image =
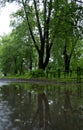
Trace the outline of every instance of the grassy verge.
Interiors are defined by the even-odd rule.
[[[65,78],[60,77],[62,78],[54,77],[48,77],[48,78],[44,76],[42,76],[42,77],[37,75],[37,78],[35,75],[35,77],[27,73],[28,74],[22,75],[11,75],[0,77],[2,79],[16,79],[27,80],[31,79],[45,81],[51,81],[52,82],[53,81],[58,82],[62,82],[71,83],[69,82],[74,83],[81,83],[79,82],[83,83],[83,78],[78,80],[77,79],[76,77],[74,78],[67,77]]]

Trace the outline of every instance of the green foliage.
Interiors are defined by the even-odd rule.
[[[45,77],[45,73],[44,70],[40,69],[36,69],[38,70],[33,70],[30,72],[30,76],[33,78],[36,78]]]
[[[55,63],[57,68],[57,66],[60,68],[64,66],[65,71],[66,70],[65,66],[66,66],[68,60],[70,61],[68,66],[72,66],[72,64],[71,64],[74,60],[74,56],[76,52],[76,49],[78,45],[76,47],[76,45],[83,36],[82,34],[83,28],[82,24],[81,21],[82,23],[83,13],[83,9],[82,5],[76,3],[78,2],[74,1],[69,2],[65,0],[63,0],[59,1],[55,0],[54,5],[54,18],[52,22],[53,22],[52,27],[53,29],[51,30],[53,35],[54,33],[56,37],[55,40],[55,44],[53,45],[52,52],[51,54],[54,60],[53,60]],[[76,59],[75,57],[76,62],[78,62],[78,58]],[[81,46],[80,42],[79,45],[80,46]]]
[[[21,75],[25,74],[30,70],[35,69],[30,73],[31,77],[41,77],[45,75],[43,70],[39,69],[40,70],[34,70],[38,68],[55,70],[60,69],[64,70],[65,63],[66,64],[68,64],[64,61],[70,60],[69,64],[70,68],[75,68],[78,66],[83,66],[83,43],[82,39],[83,35],[83,20],[82,22],[83,16],[83,9],[82,5],[77,3],[76,0],[71,1],[63,0],[57,0],[51,1],[53,0],[38,1],[34,0],[33,4],[32,5],[26,2],[21,4],[23,4],[23,5],[16,13],[11,15],[11,21],[10,25],[13,29],[11,34],[2,37],[0,43],[0,65],[2,73],[11,74]],[[39,8],[41,4],[42,8]],[[65,60],[65,57],[67,57],[67,60]]]
[[[26,41],[23,41],[25,36],[26,35],[22,32],[21,34],[19,30],[20,29],[22,28],[20,28],[15,30],[8,36],[3,36],[1,42],[1,48],[0,46],[1,51],[0,55],[1,67],[3,69],[1,69],[3,73],[7,73],[18,74],[16,73],[22,74],[30,68],[27,66],[30,66],[30,61],[32,57],[33,53],[33,48],[29,46],[28,47],[28,43],[27,39]],[[30,43],[30,39],[29,37],[29,41]],[[27,70],[24,69],[27,68]]]

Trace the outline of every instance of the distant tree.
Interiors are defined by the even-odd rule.
[[[32,62],[33,58],[32,60],[33,54],[33,48],[32,48],[29,46],[28,45],[30,41],[27,42],[26,39],[24,39],[26,35],[25,36],[26,30],[23,30],[23,25],[20,25],[18,28],[18,29],[13,30],[11,34],[9,35],[8,35],[1,37],[2,41],[1,39],[0,44],[1,42],[0,51],[1,49],[0,54],[0,60],[1,66],[0,64],[3,73],[10,74],[8,73],[16,74],[20,74],[20,75],[26,72],[27,70],[32,69]]]
[[[62,51],[61,52],[61,56],[65,57],[64,58],[64,67],[66,72],[69,72],[71,59],[74,52],[74,50],[78,41],[81,39],[82,39],[83,35],[83,6],[77,3],[77,1],[71,1],[65,0],[63,3],[63,0],[61,1],[55,1],[55,11],[54,18],[55,16],[54,23],[56,24],[53,24],[53,28],[55,28],[53,33],[55,33],[57,37],[58,40],[57,41],[58,43],[56,45],[61,43],[62,45],[61,44],[62,49],[60,47],[59,50],[61,49]],[[59,3],[57,4],[56,2],[57,2]],[[62,52],[63,50],[63,54]]]
[[[2,40],[0,42],[0,67],[2,72],[5,76],[10,72],[13,62],[13,57],[14,59],[13,54],[14,50],[12,48],[12,44],[10,44],[11,43],[11,39],[10,36],[6,36],[2,37]],[[10,45],[9,47],[9,43]],[[13,69],[12,70],[13,72]]]
[[[21,43],[22,49],[20,49],[24,52],[25,52],[24,60],[26,65],[26,68],[32,70],[32,67],[35,67],[32,65],[36,63],[32,63],[37,61],[36,58],[33,53],[35,53],[35,49],[33,45],[33,42],[30,35],[26,20],[24,16],[24,13],[22,8],[20,11],[19,9],[16,13],[12,14],[11,15],[11,20],[10,25],[13,29],[12,34],[15,40],[16,44],[20,45]],[[33,25],[35,24],[33,20],[33,14],[31,17],[31,24],[33,29],[34,27]]]

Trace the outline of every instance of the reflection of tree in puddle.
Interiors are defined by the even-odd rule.
[[[11,130],[18,128],[17,130],[59,130],[82,130],[83,126],[83,107],[82,103],[83,99],[82,91],[82,87],[78,86],[73,86],[75,87],[74,90],[72,86],[59,86],[61,85],[55,86],[42,86],[32,85],[27,87],[27,85],[25,86],[21,85],[14,85],[3,87],[1,90],[1,100],[6,101],[7,101],[7,103],[11,113],[9,115],[10,122],[12,123],[10,128],[9,126],[8,130],[11,129],[13,129]]]
[[[67,111],[69,108],[71,111],[72,105],[71,107],[70,94],[70,90],[66,89],[64,92],[64,111]]]
[[[8,129],[6,127],[8,126],[3,127],[5,128],[4,129],[6,128],[7,130],[11,129],[12,127],[12,130],[14,129],[18,130],[20,129],[21,130],[24,128],[27,129],[28,125],[27,127],[27,124],[30,124],[30,120],[28,119],[31,119],[32,109],[33,108],[32,101],[32,97],[31,92],[27,90],[25,92],[25,89],[23,87],[19,86],[12,86],[14,85],[5,87],[2,88],[3,100],[8,102],[8,105],[10,109],[11,114],[10,112],[9,116],[10,122],[12,122],[10,127],[8,127]],[[4,117],[5,119],[5,116]],[[17,128],[18,126],[18,129]]]
[[[62,109],[63,121],[62,121],[64,125],[62,125],[64,129],[64,130],[68,129],[66,130],[72,130],[70,129],[75,130],[81,129],[80,128],[79,121],[79,117],[77,113],[76,108],[74,108],[74,106],[72,104],[72,91],[68,89],[65,89],[64,91],[63,104]]]
[[[69,123],[71,121],[72,107],[70,97],[70,90],[69,89],[65,89],[64,92],[64,101],[62,109],[63,109],[64,120],[65,122],[64,129],[66,126],[66,128],[69,127]],[[68,126],[67,126],[67,125],[68,125]]]
[[[77,88],[77,93],[78,97],[80,97],[81,99],[82,93],[82,89],[81,85],[78,85]]]
[[[13,86],[11,87],[6,88],[7,91],[4,90],[4,99],[8,100],[8,104],[11,106],[12,110],[11,121],[13,122],[13,126],[11,127],[16,128],[18,125],[20,129],[20,130],[23,129],[28,129],[30,130],[35,129],[40,130],[40,129],[44,130],[51,129],[47,127],[50,126],[50,122],[51,122],[50,118],[49,107],[48,100],[46,95],[43,91],[42,89],[41,91],[41,87],[36,88],[31,91],[20,86]],[[36,109],[37,107],[37,109],[36,113],[34,113]],[[10,97],[12,98],[9,98]]]
[[[38,107],[32,122],[32,124],[35,124],[37,120],[38,122],[38,127],[40,128],[44,128],[42,129],[47,130],[49,125],[50,125],[51,122],[50,117],[49,106],[47,97],[45,93],[41,93],[39,94],[38,95]]]

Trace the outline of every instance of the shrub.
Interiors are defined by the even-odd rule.
[[[36,69],[38,70],[34,70],[30,72],[31,77],[36,78],[40,77],[44,77],[45,75],[45,74],[44,70],[40,69]]]

